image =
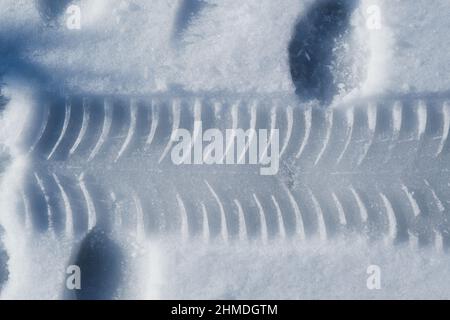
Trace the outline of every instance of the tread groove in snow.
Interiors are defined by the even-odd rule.
[[[448,118],[436,116],[448,112],[448,101],[444,99],[383,99],[353,102],[348,106],[322,110],[287,99],[195,97],[96,97],[70,97],[50,101],[47,108],[35,109],[34,121],[29,126],[39,140],[27,140],[34,169],[23,191],[25,216],[36,232],[53,232],[60,237],[82,237],[98,226],[109,232],[116,229],[127,230],[142,237],[156,236],[162,232],[177,234],[183,238],[194,237],[225,242],[243,239],[259,239],[263,241],[318,238],[324,241],[355,232],[365,234],[370,240],[382,239],[394,243],[442,244],[446,249],[449,243],[448,198],[449,188],[445,181],[449,174]],[[170,137],[176,128],[185,128],[194,135],[194,122],[201,119],[205,128],[279,128],[282,153],[279,173],[274,176],[260,176],[252,167],[219,165],[192,167],[196,175],[171,163],[169,154],[172,144]],[[55,134],[48,134],[50,128],[59,128]],[[226,177],[227,185],[220,183]]]

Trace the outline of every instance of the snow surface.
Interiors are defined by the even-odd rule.
[[[0,4],[0,53],[10,53],[0,63],[2,69],[9,65],[23,66],[5,77],[12,103],[0,117],[0,141],[13,157],[8,170],[0,175],[0,223],[6,231],[3,240],[9,256],[10,280],[2,292],[1,298],[59,298],[64,274],[60,272],[70,259],[66,244],[50,238],[34,239],[13,236],[28,232],[14,220],[14,204],[19,197],[16,188],[27,165],[14,140],[26,113],[26,107],[33,107],[33,90],[24,90],[27,86],[36,89],[36,82],[45,87],[73,92],[98,93],[112,92],[121,94],[163,92],[176,88],[188,91],[210,91],[294,94],[295,89],[290,77],[287,50],[295,24],[305,13],[313,1],[291,0],[278,1],[268,0],[224,1],[208,0],[181,26],[174,23],[179,15],[180,1],[172,0],[137,1],[109,0],[74,0],[82,9],[82,30],[67,30],[64,13],[46,24],[34,0],[2,0]],[[225,246],[213,243],[207,246],[193,242],[181,245],[164,239],[134,246],[128,239],[121,239],[123,247],[130,247],[126,284],[119,298],[266,298],[270,299],[335,298],[450,298],[450,256],[430,248],[415,250],[406,247],[369,243],[365,239],[357,238],[324,243],[312,241],[302,243],[236,244]],[[351,51],[342,51],[349,55],[365,56],[366,60],[356,60],[365,67],[365,76],[346,94],[359,96],[387,94],[444,93],[450,91],[450,2],[446,0],[361,0],[353,17],[351,28],[357,44]],[[374,4],[380,5],[382,22],[380,30],[369,30],[365,27],[367,7]],[[382,269],[381,290],[367,290],[367,267],[374,264]]]

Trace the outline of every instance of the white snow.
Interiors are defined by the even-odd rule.
[[[292,94],[294,90],[289,73],[287,49],[295,23],[313,1],[302,0],[271,0],[221,1],[211,0],[194,18],[178,40],[173,37],[173,22],[181,2],[174,0],[130,1],[120,0],[79,0],[83,20],[81,30],[68,30],[64,24],[65,15],[61,15],[59,25],[53,28],[44,27],[34,3],[28,0],[2,0],[0,7],[0,40],[7,38],[14,39],[13,32],[17,32],[16,40],[25,60],[39,67],[54,83],[63,84],[69,90],[88,92],[140,93],[162,92],[178,85],[188,91],[210,91],[272,93]],[[430,248],[418,249],[367,242],[359,236],[351,239],[340,239],[318,242],[311,240],[299,243],[235,243],[228,246],[215,244],[205,245],[167,241],[143,244],[138,254],[130,264],[127,287],[122,297],[183,299],[246,298],[274,299],[287,298],[370,298],[446,298],[450,298],[450,256]],[[444,0],[400,0],[363,0],[352,21],[360,51],[353,54],[367,54],[366,75],[355,95],[369,95],[450,92],[450,1]],[[10,147],[15,160],[0,182],[0,223],[7,229],[5,244],[10,256],[10,284],[2,293],[1,298],[59,298],[58,292],[63,284],[64,266],[69,258],[68,246],[47,238],[30,241],[21,235],[25,232],[12,217],[17,199],[16,187],[26,169],[26,159],[22,158],[19,150],[12,150],[17,144],[10,135],[22,121],[24,106],[33,107],[32,99],[21,90],[1,118],[0,141]],[[370,290],[366,287],[367,269],[373,263],[382,269],[381,290]],[[380,5],[381,28],[373,31],[366,28],[367,8],[372,5]]]

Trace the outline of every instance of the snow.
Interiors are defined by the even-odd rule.
[[[259,244],[236,244],[228,247],[219,245],[205,246],[194,244],[180,248],[163,245],[166,258],[164,266],[166,276],[170,276],[170,280],[166,279],[164,286],[160,288],[161,298],[188,299],[418,299],[449,299],[449,286],[443,282],[450,276],[447,266],[450,258],[435,252],[413,250],[407,247],[392,248],[383,244],[369,244],[362,240],[349,238],[344,240],[337,240],[324,244],[319,241],[313,241],[305,244],[273,243],[267,246]],[[381,268],[381,290],[369,290],[366,285],[369,275],[366,270],[373,264]],[[148,272],[144,277],[151,279],[152,275]]]
[[[393,53],[389,61],[389,83],[388,89],[393,92],[432,93],[448,91],[450,87],[450,79],[448,75],[450,71],[450,62],[448,54],[450,46],[450,39],[448,32],[450,25],[449,15],[450,13],[449,2],[445,0],[433,1],[432,6],[429,1],[421,0],[412,2],[396,0],[397,1],[384,1],[386,15],[385,20],[392,33],[395,43],[392,49]]]
[[[10,280],[2,293],[1,298],[58,298],[65,266],[69,258],[66,245],[45,237],[36,241],[24,238],[18,243],[13,235],[27,232],[11,216],[18,196],[15,189],[28,165],[15,139],[11,134],[24,119],[24,106],[33,106],[33,95],[23,87],[38,87],[37,81],[45,88],[73,92],[96,93],[146,94],[180,88],[189,92],[215,91],[220,92],[293,95],[295,90],[289,73],[288,48],[294,26],[312,4],[311,0],[265,0],[227,1],[209,0],[188,18],[185,26],[179,30],[173,22],[179,13],[180,1],[172,0],[133,1],[129,0],[79,0],[82,16],[82,30],[67,30],[63,12],[50,27],[44,24],[37,6],[30,0],[2,0],[0,7],[0,54],[20,49],[20,54],[0,62],[2,69],[19,61],[36,67],[44,82],[26,67],[3,79],[13,90],[7,93],[14,101],[2,115],[0,122],[0,144],[5,145],[15,161],[1,177],[0,194],[0,223],[5,229],[4,245],[9,255]],[[369,242],[358,235],[353,239],[336,239],[323,242],[312,240],[300,243],[291,242],[245,243],[202,245],[194,240],[184,244],[162,240],[142,244],[136,255],[131,255],[125,288],[120,298],[216,299],[321,299],[336,298],[379,299],[450,298],[450,255],[428,248],[417,249]],[[450,87],[450,18],[450,2],[446,0],[403,0],[362,0],[352,18],[352,50],[342,53],[359,57],[349,69],[364,67],[365,73],[356,84],[349,80],[350,88],[339,98],[397,94],[448,94]],[[379,265],[382,271],[381,290],[369,290],[366,285],[369,265]],[[367,8],[374,5],[380,6],[381,28],[376,30],[366,28]],[[121,245],[129,247],[128,240],[121,239]],[[18,82],[21,90],[14,89]]]

